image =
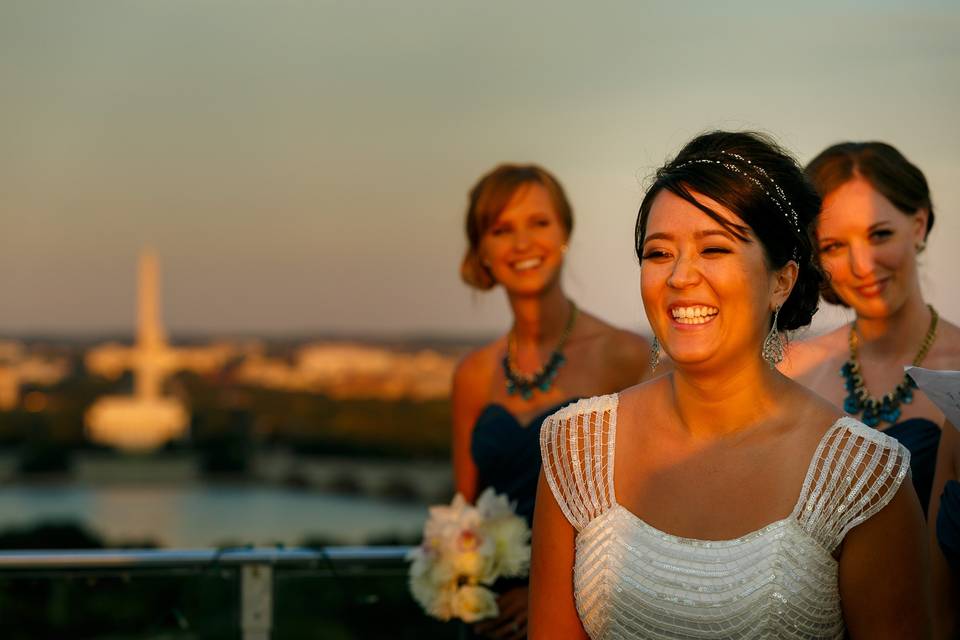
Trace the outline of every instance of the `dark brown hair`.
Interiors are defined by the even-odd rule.
[[[669,162],[658,170],[640,206],[635,229],[635,250],[642,267],[644,238],[653,202],[660,191],[667,190],[695,206],[741,240],[747,240],[749,230],[758,238],[768,265],[773,269],[780,269],[793,259],[799,267],[797,282],[778,313],[778,330],[793,330],[809,324],[818,306],[820,286],[823,277],[813,255],[812,229],[820,208],[820,199],[805,177],[799,164],[770,138],[760,133],[713,131],[694,138]],[[742,220],[742,225],[729,221],[697,200],[694,193],[706,196],[733,212]]]
[[[807,164],[805,171],[812,184],[822,198],[851,180],[861,178],[865,180],[901,212],[907,215],[915,215],[922,209],[928,212],[926,235],[930,232],[934,223],[934,211],[927,181],[922,171],[903,156],[894,146],[881,142],[844,142],[832,146],[823,151]],[[828,276],[820,293],[827,302],[844,306],[849,306],[830,288]]]
[[[484,234],[493,226],[516,192],[525,185],[538,184],[546,190],[557,213],[561,225],[569,237],[573,228],[573,216],[572,209],[563,189],[555,177],[543,168],[532,164],[527,165],[501,164],[482,177],[469,193],[469,200],[465,224],[468,246],[460,268],[461,279],[469,285],[480,290],[489,290],[496,284],[489,270],[480,262],[479,247]]]

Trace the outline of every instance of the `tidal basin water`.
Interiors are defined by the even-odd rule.
[[[346,544],[362,544],[373,538],[393,535],[414,536],[421,530],[428,513],[425,505],[396,503],[367,497],[341,496],[296,489],[242,485],[213,486],[197,485],[175,486],[102,486],[48,485],[8,486],[0,490],[0,530],[47,521],[69,521],[82,524],[111,543],[151,540],[167,548],[201,548],[227,544],[296,545],[311,536]]]

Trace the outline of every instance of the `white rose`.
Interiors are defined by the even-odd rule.
[[[412,561],[409,571],[410,578],[426,577],[436,585],[453,579],[453,571],[448,558],[432,549],[421,546],[413,548],[407,555],[407,560]]]
[[[494,562],[497,575],[507,577],[520,577],[528,575],[531,550],[529,543],[530,531],[525,521],[517,516],[512,516],[487,523],[485,530],[486,535],[493,540],[495,550],[494,554],[495,558]]]
[[[411,550],[407,558],[412,560],[409,572],[409,588],[415,600],[430,614],[438,617],[445,615],[447,620],[452,614],[451,604],[453,592],[457,589],[454,571],[448,559],[421,547]]]
[[[415,575],[411,573],[409,580],[410,591],[414,598],[425,610],[429,612],[432,604],[438,592],[436,585],[432,581],[428,572],[423,572]]]
[[[458,617],[459,614],[456,608],[456,603],[455,599],[457,592],[456,585],[450,584],[435,592],[432,600],[426,609],[428,614],[442,621],[447,621],[454,617]]]
[[[481,586],[464,585],[459,588],[453,596],[452,603],[453,614],[469,624],[488,618],[497,616],[499,612],[495,596],[489,589]]]
[[[476,503],[476,508],[481,519],[485,521],[513,516],[515,514],[514,505],[511,504],[505,494],[496,494],[491,486],[482,492]]]

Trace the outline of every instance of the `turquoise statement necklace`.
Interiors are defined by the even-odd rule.
[[[569,318],[562,334],[555,348],[544,366],[532,374],[524,374],[516,369],[513,353],[516,349],[516,339],[512,328],[508,336],[507,350],[502,362],[508,395],[519,393],[524,400],[529,400],[535,391],[546,392],[550,389],[558,373],[559,368],[566,361],[563,350],[569,338],[578,313],[576,305],[571,300]]]
[[[901,417],[901,404],[910,404],[913,399],[913,390],[917,388],[915,381],[908,375],[904,373],[904,379],[895,389],[878,400],[869,394],[864,382],[858,356],[859,339],[856,334],[854,322],[850,328],[849,342],[850,358],[840,369],[848,393],[843,406],[845,412],[852,415],[862,414],[863,423],[871,427],[879,427],[883,422],[894,423]],[[938,320],[938,313],[928,304],[931,315],[930,325],[920,349],[913,360],[913,366],[919,366],[927,355],[935,339]]]

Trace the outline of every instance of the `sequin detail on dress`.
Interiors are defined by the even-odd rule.
[[[909,470],[909,452],[893,439],[847,416],[837,421],[821,439],[806,474],[797,502],[790,516],[733,540],[709,541],[679,537],[658,530],[618,504],[614,492],[613,472],[618,395],[585,399],[548,417],[540,433],[545,477],[560,508],[577,531],[574,588],[577,610],[586,631],[593,640],[648,638],[842,638],[844,634],[837,579],[838,564],[832,555],[848,531],[881,510],[892,498]]]

